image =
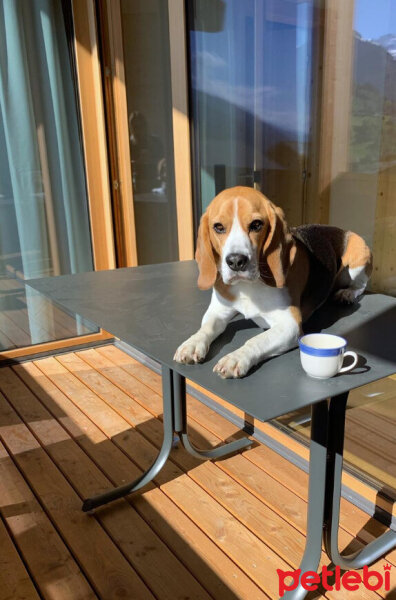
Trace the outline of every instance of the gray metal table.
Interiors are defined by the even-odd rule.
[[[310,405],[312,413],[309,476],[308,526],[305,552],[300,567],[302,571],[316,571],[320,562],[322,534],[327,552],[333,563],[345,569],[355,569],[371,563],[396,545],[396,532],[389,530],[362,550],[349,556],[341,555],[338,546],[338,536],[345,415],[348,393],[352,389],[377,380],[396,372],[396,299],[378,294],[366,295],[357,306],[346,308],[329,305],[317,312],[305,327],[305,331],[327,331],[345,336],[349,347],[361,356],[360,366],[352,372],[323,381],[310,379],[302,370],[297,349],[258,365],[247,377],[237,380],[223,380],[211,371],[219,357],[237,348],[258,332],[253,322],[235,319],[212,345],[205,363],[198,365],[180,365],[173,361],[174,352],[180,343],[197,330],[210,298],[210,292],[199,291],[196,286],[197,270],[194,261],[182,262],[63,276],[29,281],[28,284],[68,311],[90,321],[162,364],[164,438],[160,453],[150,469],[135,481],[84,501],[83,510],[88,511],[139,489],[152,480],[167,461],[176,432],[187,451],[201,459],[216,459],[251,445],[248,439],[234,441],[212,450],[201,450],[194,447],[188,438],[185,387],[186,377],[260,421],[265,421]],[[301,586],[283,595],[289,600],[303,599],[307,592]]]

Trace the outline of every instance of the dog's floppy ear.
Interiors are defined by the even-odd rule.
[[[209,222],[208,215],[205,213],[201,218],[198,234],[197,245],[195,256],[199,268],[198,287],[201,289],[208,289],[214,285],[217,277],[217,268],[209,231]]]
[[[260,258],[260,274],[264,282],[274,287],[284,287],[286,283],[287,270],[289,238],[288,229],[285,219],[285,216],[282,209],[267,201],[266,207],[269,220],[269,224],[267,230],[267,234],[264,238]]]

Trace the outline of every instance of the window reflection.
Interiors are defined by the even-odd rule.
[[[256,186],[284,209],[290,226],[306,221],[327,223],[358,232],[374,250],[374,270],[371,280],[371,290],[396,295],[396,2],[392,0],[351,0],[325,3],[326,10],[321,12],[322,2],[291,0],[194,0],[188,2],[196,192],[198,214],[203,211],[217,192],[234,185]],[[352,391],[348,405],[346,435],[346,462],[392,497],[396,498],[395,445],[390,433],[384,442],[382,456],[378,455],[378,432],[394,427],[396,380],[395,376]],[[276,420],[275,425],[306,439],[310,435],[310,413],[303,409]]]
[[[351,43],[351,65],[349,80],[344,87],[344,96],[336,99],[334,119],[350,124],[343,142],[346,153],[345,165],[338,164],[340,152],[333,152],[332,163],[332,178],[330,190],[329,220],[331,224],[358,231],[373,249],[374,259],[374,271],[370,282],[371,290],[396,295],[396,276],[394,269],[396,246],[396,198],[394,194],[396,179],[396,4],[391,0],[382,0],[375,5],[367,0],[355,0],[353,22],[348,34],[351,41],[345,36],[345,44]],[[336,77],[342,81],[345,64],[340,63],[336,71]]]
[[[236,185],[256,185],[274,201],[283,207],[291,224],[301,223],[303,204],[303,172],[309,133],[312,26],[313,2],[246,0],[225,0],[208,3],[203,0],[195,0],[187,4],[190,8],[189,18],[192,92],[194,127],[196,134],[196,177],[199,183],[200,203],[199,210],[204,210],[215,194],[225,187]]]

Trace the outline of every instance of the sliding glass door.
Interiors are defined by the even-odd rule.
[[[284,209],[289,225],[318,222],[356,231],[373,248],[374,268],[370,283],[372,291],[396,295],[396,6],[395,0],[384,0],[379,3],[362,0],[337,0],[329,2],[290,0],[194,0],[188,3],[191,84],[196,210],[198,217],[214,196],[224,188],[239,185],[255,186]],[[396,447],[394,431],[396,420],[396,375],[351,392],[348,406],[346,426],[346,463],[362,478],[384,491],[380,504],[388,509],[396,497]],[[310,431],[310,412],[303,410],[276,420],[273,425],[302,440],[308,440]]]
[[[373,251],[374,269],[369,284],[372,291],[396,296],[396,44],[396,3],[392,0],[384,0],[379,3],[356,0],[352,2],[332,2],[332,10],[326,11],[325,18],[329,21],[324,40],[323,75],[326,94],[322,99],[321,119],[322,173],[326,171],[326,180],[321,192],[313,201],[319,206],[323,221],[342,228],[354,230],[362,235]],[[349,398],[346,423],[345,456],[350,467],[380,491],[376,503],[391,512],[396,496],[396,445],[395,436],[396,414],[396,374],[385,379],[352,391]],[[277,420],[286,430],[308,438],[310,431],[310,416],[305,410]]]
[[[37,0],[33,2],[6,0],[0,4],[0,350],[33,345],[92,332],[92,328],[64,314],[24,284],[32,278],[93,270],[93,263],[86,188],[76,98],[63,7],[67,4],[57,0]]]
[[[201,213],[216,193],[225,188],[235,185],[255,186],[284,208],[290,224],[299,224],[303,218],[303,199],[305,175],[305,163],[310,124],[311,60],[313,2],[247,0],[243,2],[236,0],[195,0],[187,3],[190,47],[190,69],[195,156],[194,168],[196,192],[197,212]]]

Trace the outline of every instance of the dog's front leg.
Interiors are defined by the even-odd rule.
[[[293,317],[282,319],[282,322],[278,322],[266,331],[256,336],[249,340],[241,347],[220,359],[213,370],[224,378],[236,378],[243,377],[254,365],[267,358],[279,355],[291,349],[297,345],[298,339],[300,332],[300,326]]]
[[[208,352],[210,345],[225,329],[228,323],[235,315],[237,311],[227,304],[213,289],[211,302],[202,320],[201,328],[178,347],[174,356],[174,360],[180,363],[192,364],[202,362]]]

